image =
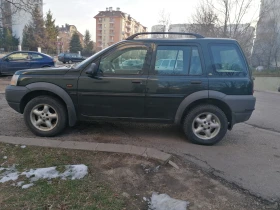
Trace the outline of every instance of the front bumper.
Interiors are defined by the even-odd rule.
[[[20,103],[23,98],[29,91],[30,90],[25,87],[17,86],[12,86],[10,85],[6,87],[5,96],[8,103],[10,107],[14,109],[16,111],[20,113],[23,113],[23,110],[21,110]]]

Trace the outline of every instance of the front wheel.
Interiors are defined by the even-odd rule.
[[[25,108],[24,113],[24,119],[26,124],[34,134],[40,136],[45,137],[49,137],[54,136],[58,134],[63,131],[66,126],[67,120],[67,116],[65,108],[61,102],[57,99],[53,97],[47,96],[39,96],[29,101]]]
[[[186,135],[190,141],[196,144],[207,145],[213,145],[217,143],[222,140],[225,135],[227,131],[228,125],[228,121],[226,116],[222,110],[215,106],[211,105],[201,105],[191,110],[186,117],[184,121],[183,128]]]

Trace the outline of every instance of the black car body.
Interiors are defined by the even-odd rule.
[[[59,61],[65,63],[63,64],[68,63],[75,63],[80,62],[86,59],[84,58],[86,57],[84,57],[77,53],[62,53],[58,55],[58,59]]]
[[[0,59],[0,75],[13,75],[16,71],[26,69],[42,68],[49,67],[54,67],[55,63],[53,58],[50,56],[42,53],[29,51],[20,51],[16,52],[13,52],[7,55]]]
[[[121,120],[169,123],[174,123],[183,126],[186,136],[194,143],[210,145],[215,144],[223,138],[229,128],[230,131],[235,124],[246,121],[250,118],[255,106],[255,98],[253,94],[253,81],[244,55],[239,45],[235,40],[204,38],[196,34],[190,34],[196,37],[195,39],[135,39],[131,38],[116,44],[96,54],[72,68],[66,68],[42,70],[28,70],[16,72],[10,86],[6,88],[6,98],[10,106],[20,113],[24,113],[26,124],[36,134],[42,136],[52,136],[61,132],[66,125],[74,126],[77,121],[106,120]],[[142,61],[143,65],[131,68],[121,67],[124,60],[136,57]],[[158,60],[172,60],[174,67],[160,68]]]

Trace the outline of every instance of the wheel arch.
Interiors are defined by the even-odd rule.
[[[232,111],[228,104],[224,101],[223,100],[224,94],[220,93],[214,94],[210,91],[199,91],[185,98],[181,103],[176,113],[175,119],[175,123],[178,124],[182,124],[184,118],[193,108],[203,104],[209,104],[214,105],[221,109],[225,114],[227,118],[229,123],[229,127],[227,128],[231,129],[232,125]],[[210,94],[208,93],[211,92]]]
[[[68,116],[69,126],[74,126],[77,120],[77,117],[75,107],[73,102],[67,92],[60,87],[56,85],[49,83],[41,82],[37,82],[39,83],[33,83],[26,86],[29,90],[29,91],[22,99],[20,103],[20,112],[23,113],[26,105],[30,100],[38,96],[45,95],[49,95],[55,97],[61,101],[65,106],[67,110]]]

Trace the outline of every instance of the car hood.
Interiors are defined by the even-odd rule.
[[[59,67],[57,68],[51,67],[47,68],[45,68],[31,69],[21,70],[16,72],[15,74],[18,75],[63,75],[67,73],[70,69],[71,68],[65,67]]]

